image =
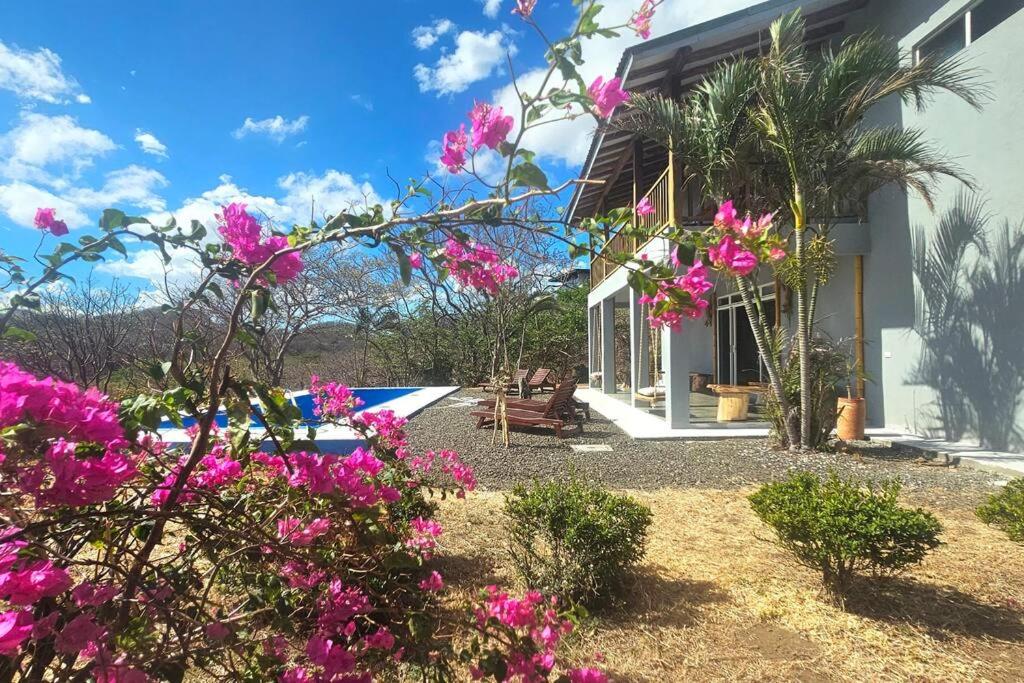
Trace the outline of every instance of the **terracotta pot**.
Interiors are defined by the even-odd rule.
[[[865,436],[865,398],[841,398],[837,399],[837,437],[843,441],[863,440]]]

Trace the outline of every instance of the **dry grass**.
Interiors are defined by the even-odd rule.
[[[844,612],[822,600],[816,574],[799,566],[770,541],[769,533],[750,511],[745,491],[699,490],[687,489],[633,494],[651,506],[654,516],[648,552],[633,589],[622,608],[595,617],[570,647],[582,660],[597,650],[604,653],[614,680],[633,681],[736,680],[1011,681],[1024,676],[1024,550],[976,520],[969,506],[928,506],[928,495],[917,495],[912,503],[932,508],[945,527],[944,545],[907,576],[871,587],[860,586]],[[514,583],[504,556],[500,493],[481,493],[465,501],[444,502],[440,515],[450,545],[442,562],[450,585],[464,596],[488,582]]]

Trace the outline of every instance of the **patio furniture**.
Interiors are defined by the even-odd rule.
[[[718,396],[717,422],[743,421],[748,419],[749,403],[751,395],[759,395],[765,392],[762,387],[754,385],[734,385],[712,384],[707,387]]]
[[[529,368],[520,368],[515,371],[512,377],[510,384],[504,388],[507,393],[511,393],[518,392],[520,380],[526,379],[529,375]],[[503,388],[490,381],[476,385],[485,391],[495,392]]]
[[[575,388],[575,382],[569,378],[562,383],[571,385],[572,391],[561,391],[557,390],[545,401],[530,399],[515,398],[507,399],[505,403],[507,409],[526,410],[543,414],[557,414],[566,421],[578,421],[577,413],[582,413],[586,419],[590,420],[589,404],[578,400],[573,395]],[[480,407],[493,411],[498,399],[486,399],[477,404]]]
[[[634,398],[638,401],[649,403],[649,408],[654,408],[657,403],[665,400],[666,394],[666,389],[663,375],[659,372],[659,377],[653,386],[639,388],[634,394]]]
[[[554,430],[556,437],[562,438],[562,430],[570,420],[565,419],[567,405],[575,389],[575,381],[570,378],[563,381],[558,387],[550,399],[544,404],[544,410],[534,410],[518,408],[506,407],[505,416],[509,425],[532,427],[549,427]],[[478,418],[477,429],[494,425],[495,421],[495,413],[493,402],[490,409],[471,411],[470,416]],[[578,426],[582,432],[582,422],[578,422]]]
[[[553,391],[558,387],[558,383],[554,379],[552,371],[546,368],[539,368],[530,379],[528,383],[528,387],[531,391],[535,390],[543,393],[548,387]]]

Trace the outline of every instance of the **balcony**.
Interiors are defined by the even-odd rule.
[[[667,166],[648,191],[636,200],[639,204],[643,199],[647,199],[653,208],[653,212],[643,216],[634,215],[634,224],[643,229],[644,238],[622,234],[621,229],[610,235],[603,245],[595,249],[596,254],[592,258],[590,275],[592,289],[613,274],[620,266],[600,255],[605,252],[624,252],[635,254],[673,222],[675,211],[675,199],[671,190],[674,185],[674,174],[671,166]]]

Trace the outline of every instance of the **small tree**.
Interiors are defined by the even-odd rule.
[[[901,485],[894,479],[875,487],[841,479],[833,473],[823,482],[813,473],[801,472],[792,475],[785,480],[765,485],[749,498],[755,514],[775,531],[780,545],[792,553],[800,564],[820,572],[826,593],[841,605],[855,574],[866,571],[876,576],[896,574],[921,561],[928,552],[939,545],[940,524],[933,515],[920,509],[905,509],[897,503]]]

